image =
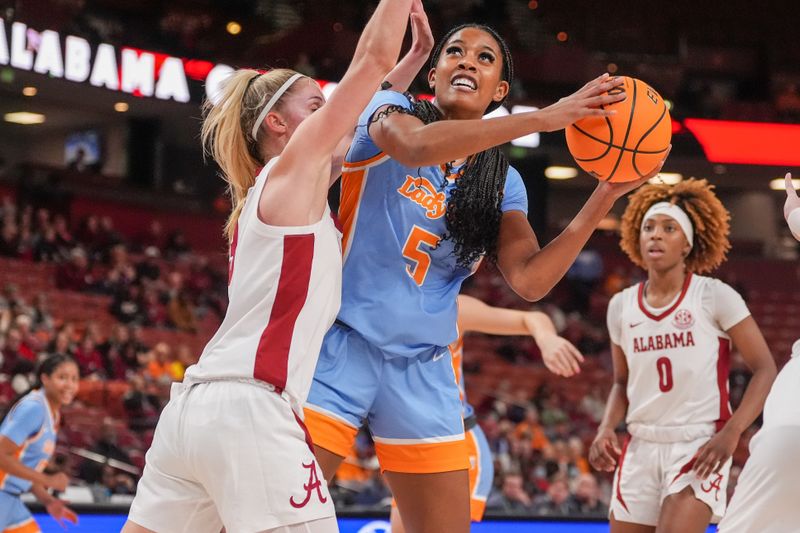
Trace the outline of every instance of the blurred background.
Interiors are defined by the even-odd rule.
[[[365,0],[241,0],[226,1],[0,0],[0,404],[4,407],[28,387],[36,360],[44,354],[71,352],[80,362],[83,379],[79,401],[66,410],[56,465],[77,478],[67,498],[87,502],[129,502],[171,380],[181,379],[221,320],[226,306],[227,255],[221,228],[230,205],[214,165],[204,163],[198,140],[201,102],[233,67],[291,67],[316,78],[329,92],[346,69],[357,39],[376,2]],[[717,275],[742,292],[781,365],[797,333],[800,292],[795,291],[797,248],[782,219],[783,194],[772,181],[800,165],[800,57],[792,2],[709,1],[427,0],[425,4],[436,37],[460,22],[479,21],[494,26],[509,41],[518,75],[502,114],[548,105],[605,71],[641,78],[657,89],[670,104],[674,147],[661,179],[673,182],[690,177],[709,179],[732,214],[733,251]],[[605,516],[611,478],[591,471],[585,458],[612,381],[604,312],[610,296],[643,276],[619,252],[616,230],[625,202],[619,202],[563,281],[538,307],[550,313],[560,330],[589,357],[584,373],[572,380],[556,379],[545,372],[531,339],[470,336],[465,345],[467,388],[492,447],[497,473],[488,512],[544,516]],[[560,132],[526,137],[503,147],[528,187],[531,221],[541,242],[547,242],[574,216],[597,182],[576,168]],[[339,509],[386,510],[389,497],[366,432],[335,482]],[[490,304],[527,309],[528,305],[509,291],[496,271],[485,267],[464,288]],[[730,377],[734,408],[750,376],[736,356]],[[754,428],[743,439],[735,459],[741,466]],[[423,71],[411,92],[428,93]]]

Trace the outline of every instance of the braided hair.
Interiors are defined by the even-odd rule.
[[[469,156],[458,174],[455,187],[450,194],[446,208],[447,234],[443,237],[452,241],[459,266],[470,268],[484,254],[490,262],[495,263],[497,258],[497,243],[502,215],[501,208],[509,162],[498,147],[494,147],[480,153]],[[465,24],[451,29],[436,46],[431,57],[431,68],[435,68],[446,42],[457,32],[465,28],[476,28],[486,32],[496,40],[502,49],[503,61],[502,79],[510,84],[513,80],[513,63],[507,44],[493,28],[479,24]],[[433,103],[423,100],[417,101],[407,94],[412,103],[410,112],[401,106],[389,106],[374,117],[373,122],[378,121],[390,113],[399,112],[411,114],[427,124],[444,119],[443,114]],[[488,113],[502,104],[503,100],[489,104]],[[452,174],[452,167],[448,162],[446,175]]]

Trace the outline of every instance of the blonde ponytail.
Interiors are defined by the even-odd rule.
[[[257,143],[250,133],[261,109],[272,96],[296,72],[286,69],[277,69],[260,76],[257,70],[243,69],[234,72],[222,85],[215,104],[208,100],[203,103],[203,121],[201,133],[204,155],[211,156],[221,168],[223,178],[228,184],[233,208],[225,227],[225,235],[231,240],[249,188],[254,185],[257,171],[266,163],[266,154],[262,154]]]

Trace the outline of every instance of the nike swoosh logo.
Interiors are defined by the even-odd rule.
[[[630,329],[631,328],[635,328],[645,322],[641,321],[640,322],[632,323],[629,324]]]
[[[434,356],[432,359],[434,363],[435,362],[439,360],[447,354],[448,352],[446,351]]]

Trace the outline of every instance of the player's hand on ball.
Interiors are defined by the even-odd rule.
[[[671,143],[663,158],[652,171],[648,173],[643,177],[635,181],[617,182],[609,182],[601,181],[598,185],[598,189],[612,196],[615,200],[629,193],[658,175],[661,171],[672,149]]]
[[[589,462],[596,470],[601,471],[613,472],[616,466],[621,453],[617,436],[613,429],[601,429],[591,445],[589,451]]]
[[[606,94],[609,90],[622,84],[623,78],[613,78],[607,73],[587,83],[587,84],[578,91],[539,111],[538,115],[542,123],[541,130],[550,132],[560,130],[587,116],[596,116],[601,117],[614,115],[616,111],[603,109],[602,107],[624,100],[626,96],[625,91],[614,94]]]
[[[788,223],[789,214],[796,208],[800,207],[800,199],[794,186],[791,173],[787,173],[785,176],[785,185],[787,197],[784,206],[784,216]]]
[[[713,473],[718,473],[730,458],[735,450],[739,440],[740,435],[734,431],[726,428],[723,428],[699,449],[695,457],[695,463],[693,469],[699,478],[704,480]]]

